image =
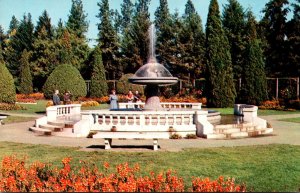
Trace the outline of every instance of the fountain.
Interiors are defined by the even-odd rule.
[[[174,77],[163,65],[157,62],[155,55],[155,28],[152,24],[149,31],[150,42],[148,59],[147,63],[140,67],[129,80],[130,83],[135,84],[146,85],[145,90],[146,99],[145,103],[136,103],[133,105],[138,106],[138,111],[129,107],[130,103],[119,103],[120,109],[116,110],[102,109],[81,111],[81,104],[51,106],[46,109],[47,115],[36,120],[35,126],[30,129],[35,132],[43,132],[46,134],[76,137],[86,137],[92,132],[97,132],[92,138],[100,138],[105,139],[105,149],[109,149],[113,138],[125,138],[154,139],[154,150],[157,150],[157,139],[167,139],[175,134],[185,137],[195,135],[209,139],[228,139],[261,135],[272,133],[273,129],[268,127],[266,120],[262,119],[257,116],[258,106],[242,104],[235,104],[234,109],[234,115],[240,116],[238,120],[233,117],[227,117],[227,119],[222,119],[219,111],[201,109],[201,103],[168,103],[160,102],[159,97],[159,87],[174,84],[178,82],[178,78]],[[71,123],[66,122],[79,115],[79,121],[74,121],[70,130]],[[52,132],[52,130],[68,130],[65,132]]]
[[[129,78],[129,82],[135,84],[146,85],[144,92],[146,97],[146,100],[144,110],[161,110],[162,106],[161,108],[159,97],[159,86],[163,86],[170,85],[177,83],[178,78],[172,76],[170,72],[161,64],[158,63],[155,56],[155,27],[153,23],[149,29],[149,36],[150,40],[149,53],[148,62],[141,67],[137,70],[133,77]]]

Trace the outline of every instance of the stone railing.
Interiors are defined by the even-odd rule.
[[[200,110],[201,108],[202,103],[186,103],[168,102],[162,102],[160,103],[162,108],[174,108],[191,109]],[[125,109],[132,108],[144,108],[145,103],[143,102],[139,102],[135,103],[119,103],[119,108]]]
[[[50,121],[56,120],[57,117],[72,115],[79,115],[81,112],[81,104],[72,104],[68,105],[61,105],[51,106],[46,108],[47,120]]]
[[[187,134],[196,134],[196,126],[194,122],[194,117],[195,111],[192,110],[188,111],[129,111],[118,111],[100,110],[98,111],[82,112],[82,115],[85,116],[89,115],[93,117],[93,125],[91,129],[97,131],[111,131],[112,128],[116,128],[117,131],[141,131],[139,132],[148,131],[169,131],[173,129],[175,132],[179,133],[183,136]]]
[[[243,116],[243,120],[246,122],[250,122],[254,125],[261,126],[259,127],[265,128],[267,127],[267,123],[266,120],[262,119],[257,116],[258,108],[258,107],[254,105],[240,104],[235,104],[234,107],[234,115],[236,115]]]

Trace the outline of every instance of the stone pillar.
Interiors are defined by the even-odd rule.
[[[208,111],[195,111],[195,117],[194,117],[196,125],[196,132],[197,136],[202,137],[208,134],[212,134],[213,132],[213,128],[214,128],[212,124],[207,120]]]
[[[157,84],[151,84],[146,86],[144,91],[146,98],[146,100],[144,109],[147,110],[158,110],[162,108],[160,104],[159,93],[159,88]]]

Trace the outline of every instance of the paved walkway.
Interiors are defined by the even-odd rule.
[[[227,140],[200,139],[166,139],[158,141],[160,147],[159,151],[179,151],[185,148],[196,148],[219,147],[228,147],[252,145],[275,144],[285,144],[300,145],[300,124],[280,121],[277,119],[287,118],[300,117],[300,114],[290,114],[288,115],[283,115],[261,116],[261,118],[266,119],[272,126],[274,130],[273,134],[269,136],[248,138]],[[78,147],[86,151],[104,151],[104,139],[80,138],[71,138],[51,136],[39,136],[27,129],[35,124],[33,120],[28,122],[16,123],[4,125],[0,125],[0,141],[4,141],[33,144],[43,144],[55,146]],[[153,145],[152,146],[153,140],[147,140],[128,139],[124,140],[113,140],[112,145],[112,149],[109,151],[152,151]]]

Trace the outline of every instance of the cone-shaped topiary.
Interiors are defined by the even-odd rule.
[[[102,55],[101,51],[99,47],[96,47],[93,54],[93,69],[91,79],[90,97],[98,97],[107,96],[108,94],[108,86],[106,80],[105,73],[105,69],[103,65],[102,59]]]
[[[74,66],[67,64],[62,64],[58,66],[57,66],[47,79],[43,87],[43,91],[46,98],[51,98],[54,91],[54,90],[58,89],[60,91],[61,95],[66,91],[70,91],[72,96],[72,99],[76,99],[79,97],[85,97],[87,93],[86,86],[86,84],[80,73]]]
[[[20,69],[20,83],[19,92],[22,94],[28,94],[33,93],[33,86],[32,77],[29,64],[29,59],[30,55],[28,51],[25,49],[22,53],[20,61],[21,68]]]
[[[3,61],[0,60],[0,98],[0,103],[15,103],[16,99],[16,90],[13,77],[3,62]]]

